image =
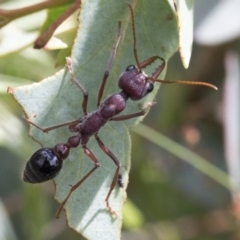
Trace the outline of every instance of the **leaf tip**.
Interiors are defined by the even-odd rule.
[[[7,88],[7,93],[13,95],[14,91],[14,88],[10,87]]]

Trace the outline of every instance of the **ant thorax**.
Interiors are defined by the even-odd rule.
[[[129,96],[123,91],[120,92],[115,94],[110,95],[100,106],[99,109],[99,113],[102,118],[110,120],[110,119],[124,110],[126,106],[126,101],[128,100]]]
[[[96,111],[93,112],[88,114],[82,118],[78,128],[79,128],[79,132],[81,133],[82,137],[90,137],[97,133],[103,125],[110,120],[110,119],[118,114],[124,110],[126,106],[126,102],[128,98],[128,96],[125,92],[121,91],[121,92],[114,94],[110,95],[107,99],[106,98]]]

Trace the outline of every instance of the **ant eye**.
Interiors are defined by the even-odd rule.
[[[134,65],[129,65],[126,69],[126,71],[130,71],[136,68],[135,67]]]
[[[147,92],[149,93],[153,91],[154,87],[153,83],[150,83],[148,87]]]

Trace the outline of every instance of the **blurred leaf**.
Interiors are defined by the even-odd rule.
[[[136,229],[142,227],[144,223],[144,217],[141,212],[134,204],[131,200],[128,199],[125,204],[124,206],[123,217],[124,221],[123,224],[125,228],[130,229]]]
[[[121,40],[110,76],[107,82],[103,98],[110,94],[118,92],[117,81],[118,77],[128,65],[134,63],[131,19],[128,7],[124,1],[111,2],[104,0],[99,1],[87,1],[82,4],[80,19],[81,27],[74,45],[71,58],[73,62],[76,77],[89,92],[88,112],[96,110],[96,95],[117,33],[117,20],[122,20]],[[116,219],[107,211],[105,200],[114,173],[115,165],[100,149],[92,138],[87,146],[97,155],[102,167],[91,176],[71,196],[65,207],[69,226],[73,228],[89,239],[119,239],[122,219],[122,207],[125,200],[125,190],[117,187],[111,195],[110,202],[111,207],[119,214]],[[25,112],[30,120],[43,127],[51,126],[78,118],[83,115],[81,108],[82,95],[76,87],[71,84],[69,74],[62,70],[55,75],[39,83],[13,89],[14,96],[23,107]],[[140,62],[154,55],[158,55],[167,60],[178,49],[176,20],[172,10],[166,1],[152,1],[151,5],[147,1],[143,0],[133,3],[135,13],[137,44]],[[130,142],[127,127],[133,124],[136,120],[122,122],[110,122],[100,131],[99,136],[121,161],[124,184],[127,188],[130,153]],[[84,155],[81,147],[73,150],[64,165],[63,170],[56,179],[56,199],[61,203],[69,191],[71,186],[81,179],[93,166],[92,162]],[[65,142],[70,135],[68,130],[64,128],[53,131],[46,134],[31,126],[30,135],[44,146],[51,147],[60,142]],[[139,111],[137,104],[129,101],[125,114]],[[152,101],[155,94],[150,94],[140,103]],[[155,93],[160,85],[156,85]]]
[[[33,185],[29,191],[29,188],[28,190],[26,185],[25,184],[24,191],[24,195],[23,201],[24,203],[23,208],[24,214],[22,217],[23,223],[25,224],[24,228],[25,230],[25,234],[28,238],[29,239],[42,240],[44,235],[43,228],[49,218],[50,213],[49,208],[50,210],[50,206],[48,203],[45,199],[46,198],[42,191],[41,186],[37,186]]]
[[[42,32],[52,25],[57,18],[69,7],[72,1],[63,0],[58,2],[56,1],[47,1],[50,3],[39,3],[39,4],[31,2],[32,3],[28,6],[20,4],[12,5],[12,3],[6,4],[2,4],[1,7],[3,11],[2,16],[0,12],[0,18],[2,18],[2,22],[4,22],[5,18],[13,22],[4,26],[1,32],[0,52],[0,56],[8,54],[22,49],[33,43],[37,37],[39,33],[33,30],[35,28],[39,28],[39,24],[43,21],[45,15],[39,10],[49,7],[47,18],[42,26],[41,31]],[[73,28],[71,25],[71,29],[66,30],[67,23],[65,25],[65,34],[62,33],[64,40],[71,46],[76,33],[76,26]],[[58,49],[66,46],[62,43],[60,45],[60,38],[57,45],[55,40],[54,49]],[[52,49],[51,46],[53,45],[49,45],[47,49]],[[9,11],[8,15],[4,10]],[[69,5],[65,3],[70,2]],[[40,13],[38,12],[35,11],[40,11]],[[14,40],[18,39],[18,41]]]
[[[234,40],[240,36],[240,17],[239,12],[240,4],[239,0],[230,0],[226,1],[220,1],[196,29],[195,38],[198,43],[208,45],[216,45],[230,41]]]
[[[0,36],[1,40],[0,45],[0,56],[5,56],[3,55],[9,54],[22,49],[29,45],[34,41],[37,36],[37,32],[33,32],[29,33],[23,31],[15,27],[14,24],[9,24],[7,27],[2,30],[1,29]],[[17,42],[16,40],[17,38]]]
[[[71,48],[64,48],[66,49],[61,49],[58,54],[56,60],[55,65],[56,67],[61,66],[65,64],[65,60],[66,56],[70,56],[71,54]]]
[[[224,117],[223,115],[224,123],[225,145],[225,149],[226,159],[230,175],[238,184],[237,186],[233,181],[232,185],[233,191],[239,194],[240,178],[240,161],[239,163],[240,155],[240,105],[239,107],[240,99],[240,74],[239,69],[240,65],[239,56],[240,55],[233,52],[229,52],[226,54],[225,61],[226,75],[224,91]]]
[[[69,8],[70,4],[65,4],[62,6],[57,6],[53,8],[47,10],[47,17],[41,28],[41,33],[45,31],[49,26],[51,26],[52,23],[60,17],[62,13],[64,13],[65,10]]]
[[[52,37],[45,46],[44,48],[47,49],[52,50],[57,49],[68,48],[72,47],[73,42],[76,35],[78,21],[77,23],[77,16],[79,13],[80,8],[79,10],[78,8],[77,11],[66,19],[61,25],[57,28]],[[48,13],[47,18],[42,28],[41,32],[43,32],[71,5],[69,4],[67,5],[58,7],[51,9],[48,10]]]
[[[19,86],[19,83],[25,84],[29,84],[32,82],[25,80],[27,79],[16,77],[15,77],[8,75],[0,74],[1,83],[0,88],[0,94],[6,94],[7,92],[7,90],[8,86],[15,87]]]
[[[0,132],[0,144],[3,145],[7,146],[8,145],[12,147],[12,148],[16,148],[19,146],[21,146],[22,138],[19,138],[20,133],[23,129],[20,119],[13,115],[12,113],[4,103],[5,102],[1,103],[0,104],[0,113],[1,111],[0,120],[0,126],[1,124]],[[12,139],[15,139],[15,141],[12,141]],[[7,119],[8,121],[5,120]]]
[[[177,143],[172,140],[169,139],[161,134],[150,128],[142,124],[140,124],[132,129],[134,132],[151,141],[173,154],[192,165],[193,166],[200,171],[216,181],[220,184],[222,185],[229,190],[233,189],[232,188],[229,181],[230,181],[230,179],[235,186],[236,182],[233,178],[231,178],[224,172],[220,169],[216,167],[203,158]]]
[[[188,68],[191,56],[192,51],[193,33],[193,15],[194,1],[190,0],[179,1],[175,0],[174,1],[177,7],[177,14],[179,30],[179,51],[181,58],[182,61],[185,68]]]
[[[15,20],[2,28],[0,32],[0,56],[2,56],[13,53],[29,46],[36,38],[38,34],[35,29],[39,27],[45,16],[44,12],[38,12]],[[26,6],[26,0],[22,1],[8,1],[0,5],[0,8],[8,10],[20,8]],[[38,2],[33,0],[34,1],[28,1],[30,5]]]
[[[80,8],[79,11],[78,11],[73,14],[65,21],[58,27],[53,36],[48,42],[44,48],[47,49],[51,50],[56,49],[60,49],[56,61],[56,66],[64,65],[65,61],[65,57],[70,55],[72,46],[74,42],[74,40],[76,36],[78,22],[77,21],[77,15],[79,14]]]
[[[16,27],[22,29],[20,30],[30,31],[36,28],[39,28],[40,25],[44,20],[45,15],[44,11],[36,12],[33,13],[30,8],[26,11],[18,11],[18,9],[26,8],[27,7],[31,5],[31,6],[39,3],[39,0],[13,0],[9,1],[2,1],[0,5],[0,9],[3,10],[7,10],[7,14],[6,12],[0,13],[1,22],[0,25],[1,29],[7,28],[9,26],[7,25],[3,25],[12,21],[14,22],[10,23],[16,26]]]
[[[13,230],[8,218],[7,213],[4,208],[1,201],[0,202],[0,239],[3,240],[17,240],[17,238],[14,231]]]

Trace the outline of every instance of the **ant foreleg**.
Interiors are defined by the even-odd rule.
[[[66,64],[69,70],[70,76],[71,74],[71,79],[72,83],[74,83],[80,90],[83,94],[84,100],[83,98],[82,107],[84,115],[87,115],[87,107],[88,97],[88,93],[76,79],[75,80],[74,73],[72,65],[72,62],[70,58],[68,56],[66,59]]]
[[[113,215],[117,216],[117,213],[110,207],[109,200],[111,194],[117,182],[121,182],[122,187],[123,185],[122,180],[122,176],[120,177],[121,179],[119,179],[119,173],[121,165],[121,164],[117,158],[115,156],[107,147],[100,139],[96,133],[95,136],[95,137],[98,143],[98,144],[103,151],[104,152],[113,160],[117,167],[117,168],[114,175],[112,182],[110,186],[110,188],[105,200],[108,209]]]
[[[100,164],[99,162],[95,156],[92,151],[85,146],[83,146],[84,152],[94,163],[95,165],[83,178],[74,185],[71,188],[68,194],[61,204],[56,214],[56,218],[59,218],[61,212],[64,206],[70,197],[73,192],[91,175],[99,166],[100,168]]]
[[[67,122],[60,124],[45,128],[43,128],[38,125],[34,123],[28,119],[24,117],[23,118],[24,120],[30,124],[41,130],[42,132],[46,132],[59,128],[66,126],[68,126],[74,124],[78,124],[79,122],[79,120],[75,120],[73,121]]]
[[[109,71],[111,67],[116,54],[117,47],[121,36],[120,37],[121,27],[121,21],[119,21],[118,24],[118,31],[117,36],[110,55],[109,60],[107,65],[106,70],[103,77],[102,82],[99,88],[98,92],[97,103],[97,107],[99,107],[102,97],[106,81],[109,75]]]

